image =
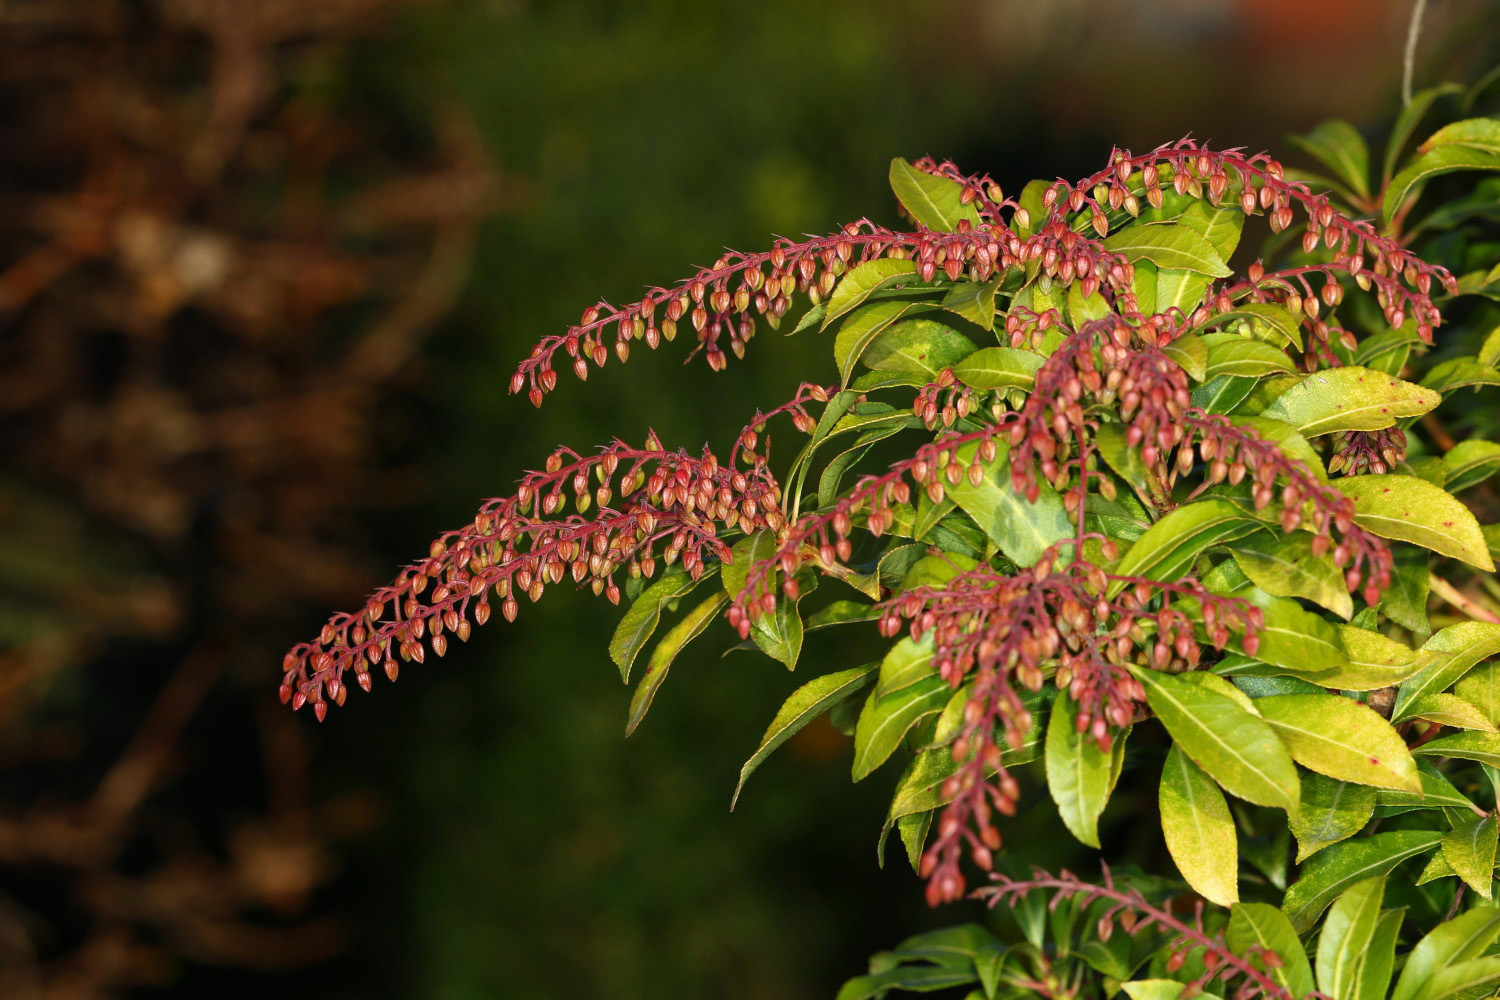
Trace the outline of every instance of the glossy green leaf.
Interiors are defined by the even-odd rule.
[[[1336,119],[1324,121],[1306,134],[1289,136],[1290,141],[1324,165],[1335,177],[1361,199],[1369,198],[1369,151],[1364,139],[1356,129],[1346,121]]]
[[[859,362],[874,370],[908,373],[927,380],[935,379],[941,370],[958,364],[976,351],[976,347],[969,339],[943,323],[927,318],[905,319],[878,332],[858,357]]]
[[[1295,817],[1299,806],[1300,784],[1293,761],[1270,724],[1232,699],[1179,677],[1137,667],[1132,671],[1145,688],[1149,705],[1187,755],[1230,793],[1256,804],[1282,808]]]
[[[977,973],[972,969],[962,969],[938,965],[914,964],[900,966],[886,971],[853,978],[843,984],[836,996],[836,1000],[876,1000],[884,997],[892,989],[916,992],[928,992],[971,984],[977,982]]]
[[[759,649],[791,670],[795,669],[802,648],[804,627],[798,608],[798,602],[778,594],[773,611],[754,616],[751,620],[751,638]]]
[[[1420,830],[1400,830],[1378,833],[1332,845],[1317,853],[1303,866],[1300,877],[1286,892],[1283,908],[1299,933],[1310,929],[1327,906],[1339,895],[1356,883],[1374,877],[1387,874],[1400,862],[1437,846],[1442,836],[1440,832]]]
[[[1410,678],[1432,662],[1434,655],[1421,653],[1378,633],[1350,625],[1338,625],[1337,631],[1346,653],[1347,663],[1331,673],[1319,677],[1319,683],[1325,687],[1348,691],[1369,691],[1396,685]]]
[[[1443,361],[1432,367],[1424,376],[1421,385],[1446,396],[1461,388],[1500,385],[1500,371],[1479,362],[1474,357],[1457,357]],[[1464,286],[1461,280],[1460,293],[1464,294]]]
[[[1368,946],[1359,957],[1346,998],[1337,1000],[1385,1000],[1390,985],[1395,964],[1395,949],[1405,912],[1403,908],[1382,911]]]
[[[1211,279],[1205,274],[1185,268],[1163,268],[1156,271],[1155,290],[1155,307],[1157,312],[1168,312],[1173,309],[1179,309],[1185,316],[1191,314],[1203,300]],[[1142,260],[1136,262],[1136,266],[1156,267],[1148,261]]]
[[[1443,971],[1483,956],[1500,938],[1500,909],[1482,908],[1464,913],[1436,927],[1422,938],[1411,951],[1390,1000],[1418,1000],[1428,989],[1431,982]]]
[[[960,316],[987,330],[993,330],[996,310],[995,299],[1002,277],[997,276],[987,282],[965,281],[954,285],[942,300],[940,308]]]
[[[1452,494],[1481,482],[1500,471],[1500,443],[1477,439],[1469,439],[1456,444],[1442,459],[1445,489]]]
[[[1314,477],[1325,483],[1329,481],[1326,467],[1317,452],[1296,428],[1285,422],[1262,415],[1254,416],[1236,416],[1231,418],[1234,425],[1251,430],[1263,439],[1274,442],[1285,455],[1305,466]]]
[[[1465,505],[1440,488],[1415,477],[1387,474],[1354,476],[1338,479],[1334,484],[1355,503],[1355,522],[1382,537],[1409,542],[1465,562],[1492,573],[1495,568],[1478,523]]]
[[[856,364],[876,338],[908,314],[920,308],[924,308],[924,304],[895,300],[890,300],[871,304],[861,309],[847,320],[839,330],[835,339],[834,356],[843,382],[847,383]]]
[[[1316,953],[1317,989],[1335,1000],[1354,1000],[1358,993],[1357,983],[1380,919],[1386,879],[1381,876],[1357,883],[1344,892],[1332,905],[1324,921]]]
[[[1500,726],[1500,664],[1492,663],[1485,663],[1473,669],[1454,685],[1454,693],[1471,704],[1491,723]]]
[[[1060,496],[1048,484],[1040,483],[1040,493],[1036,502],[1032,503],[1011,488],[1008,463],[1003,449],[987,467],[980,483],[975,486],[966,475],[958,483],[946,486],[946,495],[961,507],[1012,562],[1021,567],[1033,566],[1048,547],[1070,536],[1074,530]],[[967,465],[977,458],[978,444],[970,444],[956,450],[956,460]]]
[[[1429,566],[1430,556],[1424,551],[1408,545],[1391,546],[1394,563],[1391,584],[1382,595],[1379,612],[1402,627],[1424,634],[1432,631],[1427,612],[1430,579]]]
[[[1291,920],[1276,907],[1263,903],[1238,903],[1233,906],[1226,932],[1226,941],[1233,952],[1242,955],[1254,948],[1270,951],[1280,958],[1280,964],[1263,963],[1268,976],[1293,997],[1302,997],[1316,989],[1312,969]]]
[[[1353,604],[1342,573],[1327,554],[1320,557],[1312,555],[1312,534],[1300,531],[1284,535],[1265,532],[1243,539],[1228,546],[1235,561],[1256,586],[1274,596],[1311,600],[1346,619],[1353,617]]]
[[[1428,761],[1418,756],[1417,763],[1422,788],[1420,793],[1392,790],[1379,790],[1376,794],[1376,805],[1382,807],[1407,808],[1435,808],[1473,810],[1473,804],[1457,790],[1448,779]]]
[[[1421,988],[1413,1000],[1476,1000],[1493,995],[1500,982],[1500,957],[1488,956],[1440,968]]]
[[[1263,662],[1322,684],[1325,673],[1344,668],[1347,663],[1338,630],[1318,615],[1304,609],[1296,600],[1272,596],[1254,587],[1232,590],[1232,596],[1245,600],[1261,609],[1263,621],[1257,633],[1259,643],[1255,657]],[[1239,649],[1239,639],[1235,637],[1233,648]]]
[[[1228,277],[1232,273],[1209,241],[1192,227],[1182,224],[1166,223],[1162,224],[1135,225],[1113,233],[1103,241],[1107,249],[1124,255],[1132,261],[1143,259],[1149,260],[1160,268],[1189,270],[1215,278]]]
[[[935,674],[936,669],[933,664],[933,636],[928,632],[920,642],[905,635],[887,653],[882,661],[874,696],[878,699]]]
[[[1177,746],[1172,747],[1164,765],[1159,794],[1159,803],[1164,839],[1173,860],[1182,876],[1196,892],[1218,905],[1228,906],[1238,901],[1238,849],[1234,824],[1224,797],[1217,784]]]
[[[1464,677],[1478,662],[1500,652],[1500,625],[1469,621],[1450,626],[1432,635],[1422,647],[1422,651],[1430,655],[1430,662],[1421,670],[1400,685],[1392,714],[1393,722],[1405,720],[1407,707],[1419,697],[1444,691]]]
[[[653,651],[645,673],[638,684],[631,700],[626,730],[627,737],[633,733],[644,717],[676,657],[689,642],[700,634],[710,625],[730,599],[730,594],[721,591],[712,596],[692,610],[663,637]]]
[[[666,574],[645,589],[627,611],[617,627],[610,644],[610,654],[620,671],[622,681],[628,683],[634,661],[657,628],[665,605],[691,592],[703,579],[695,580],[686,571]]]
[[[896,749],[909,729],[922,719],[941,711],[952,693],[951,686],[939,677],[933,676],[879,699],[869,697],[860,715],[855,729],[855,754],[852,772],[855,781],[861,780],[887,760]]]
[[[1455,694],[1438,693],[1424,695],[1416,699],[1408,705],[1405,714],[1412,718],[1423,719],[1443,726],[1488,732],[1500,731],[1478,707]]]
[[[1265,342],[1231,334],[1209,334],[1203,338],[1207,351],[1203,378],[1210,379],[1221,376],[1256,377],[1278,373],[1295,373],[1295,364],[1284,350]]]
[[[798,688],[780,707],[754,753],[743,765],[731,803],[732,811],[749,776],[782,744],[834,705],[851,697],[874,680],[877,667],[874,663],[818,677]]]
[[[1460,92],[1464,88],[1454,83],[1445,83],[1413,94],[1410,102],[1404,106],[1398,115],[1386,148],[1383,166],[1382,179],[1387,182],[1394,173],[1398,161],[1417,125],[1436,100],[1446,95]]]
[[[1046,360],[1034,352],[1002,347],[991,347],[978,350],[953,367],[954,375],[962,383],[976,389],[1016,389],[1029,390],[1034,383],[1036,372]]]
[[[1414,754],[1472,760],[1494,767],[1500,767],[1500,734],[1471,731],[1466,731],[1437,738],[1412,749]]]
[[[1493,873],[1500,822],[1494,814],[1486,816],[1470,815],[1459,819],[1442,840],[1442,854],[1457,875],[1475,891],[1487,900],[1492,898]]]
[[[973,203],[965,204],[963,200],[963,186],[956,181],[919,170],[905,159],[897,157],[891,161],[889,179],[892,190],[909,215],[924,227],[936,232],[955,232],[960,221],[966,221],[976,228],[980,222],[979,210]]]
[[[1275,730],[1295,761],[1311,770],[1344,781],[1384,788],[1421,790],[1416,765],[1401,736],[1380,715],[1366,705],[1336,694],[1299,694],[1262,698],[1255,703],[1259,713]]]
[[[1378,792],[1368,786],[1345,782],[1314,773],[1304,773],[1302,777],[1299,814],[1290,827],[1298,845],[1296,862],[1300,864],[1321,849],[1355,835],[1371,820]]]
[[[1111,794],[1123,760],[1124,736],[1116,735],[1111,751],[1102,751],[1091,736],[1079,732],[1076,723],[1076,705],[1063,693],[1054,703],[1047,728],[1044,759],[1048,788],[1064,823],[1080,842],[1098,848],[1097,822]]]
[[[1387,187],[1382,202],[1382,221],[1387,224],[1409,199],[1415,197],[1429,180],[1439,175],[1465,170],[1500,170],[1500,152],[1470,145],[1442,145],[1422,153],[1395,176]]]
[[[1434,408],[1442,399],[1438,392],[1371,369],[1350,366],[1323,370],[1307,376],[1297,385],[1280,395],[1261,415],[1290,424],[1306,437],[1351,430],[1371,431],[1393,427],[1400,418],[1419,416]]]
[[[1440,128],[1426,139],[1418,149],[1423,153],[1445,146],[1460,146],[1487,152],[1500,154],[1500,119],[1480,117],[1452,122]]]
[[[1187,574],[1198,556],[1213,546],[1244,537],[1259,528],[1259,524],[1234,503],[1219,499],[1208,499],[1182,505],[1164,516],[1149,528],[1122,557],[1114,572],[1120,576],[1142,576],[1149,579],[1172,582]],[[1124,584],[1117,582],[1110,587],[1111,596],[1123,589]]]
[[[1218,328],[1226,332],[1255,338],[1285,348],[1295,347],[1301,349],[1303,342],[1300,316],[1292,313],[1286,306],[1270,303],[1241,303],[1231,310],[1211,315],[1198,329]]]
[[[1180,223],[1189,226],[1205,238],[1221,259],[1227,262],[1232,256],[1239,243],[1246,216],[1236,200],[1227,198],[1222,203],[1215,205],[1203,200],[1194,199],[1178,219]]]
[[[857,265],[844,274],[829,295],[820,328],[825,329],[840,317],[849,313],[864,303],[875,290],[897,283],[916,280],[916,262],[908,259],[878,258]],[[884,302],[885,306],[908,305],[912,303]]]
[[[1161,348],[1163,354],[1182,368],[1193,380],[1200,381],[1206,379],[1206,368],[1208,361],[1208,348],[1200,337],[1192,334],[1184,334]]]

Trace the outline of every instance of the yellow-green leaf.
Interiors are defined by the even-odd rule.
[[[1167,847],[1177,868],[1192,888],[1207,899],[1219,905],[1228,906],[1238,901],[1237,875],[1238,853],[1235,829],[1226,801],[1217,784],[1175,744],[1168,754],[1163,770],[1159,798],[1162,828]]]
[[[1334,485],[1355,503],[1355,522],[1381,537],[1409,542],[1466,562],[1487,572],[1493,572],[1495,568],[1478,522],[1465,505],[1442,489],[1416,477],[1391,474],[1354,476],[1337,479]]]

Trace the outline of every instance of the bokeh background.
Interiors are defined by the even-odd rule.
[[[0,997],[826,998],[871,952],[923,927],[979,915],[928,912],[898,850],[879,872],[874,849],[891,774],[849,785],[847,745],[831,728],[811,728],[763,769],[732,816],[726,807],[739,765],[796,679],[762,658],[716,656],[711,635],[684,659],[640,732],[622,740],[626,694],[603,648],[619,611],[561,591],[522,616],[316,723],[275,702],[281,654],[542,458],[554,441],[582,447],[655,427],[668,443],[722,445],[750,412],[821,369],[824,345],[763,334],[744,363],[717,377],[668,350],[563,387],[540,412],[504,393],[511,364],[599,296],[624,299],[718,255],[863,216],[895,221],[884,177],[892,155],[950,157],[1015,189],[1032,176],[1078,175],[1102,163],[1113,142],[1141,148],[1184,135],[1290,153],[1284,136],[1335,114],[1371,128],[1397,107],[1407,0],[1005,0],[701,3],[660,0],[0,0]],[[1495,0],[1431,0],[1416,64],[1417,85],[1476,78],[1498,55]],[[1110,841],[1129,845],[1134,803],[1112,804]],[[806,670],[846,650],[809,646]]]

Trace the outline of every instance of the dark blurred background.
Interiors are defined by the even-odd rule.
[[[618,610],[560,591],[523,615],[316,723],[276,703],[281,654],[515,480],[557,441],[583,447],[655,427],[669,444],[721,446],[750,412],[824,370],[824,344],[763,333],[745,362],[716,377],[669,349],[566,386],[539,412],[504,392],[512,364],[599,296],[622,299],[776,233],[822,232],[859,215],[895,222],[884,176],[892,155],[950,157],[1007,185],[1097,168],[1114,142],[1140,148],[1183,136],[1289,152],[1284,136],[1334,114],[1371,127],[1396,108],[1408,0],[1019,0],[705,3],[350,0],[0,0],[0,890],[0,997],[399,997],[464,998],[827,997],[875,951],[922,927],[977,916],[963,908],[931,915],[899,851],[877,872],[874,847],[892,774],[849,785],[847,744],[829,727],[810,729],[758,774],[733,816],[726,809],[739,765],[796,679],[760,657],[718,657],[727,629],[686,656],[640,733],[622,740],[626,695],[604,650]],[[1497,54],[1494,0],[1431,0],[1416,83],[1475,78]],[[1132,803],[1115,803],[1112,842],[1128,842]],[[815,670],[850,652],[811,645],[803,670]]]

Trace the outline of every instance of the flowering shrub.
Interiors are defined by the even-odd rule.
[[[1418,95],[1392,139],[1381,184],[1371,185],[1365,143],[1350,126],[1329,122],[1301,141],[1335,176],[1296,175],[1271,158],[1183,141],[1140,154],[1117,148],[1100,171],[1075,183],[1034,181],[1010,197],[993,179],[930,160],[892,162],[891,183],[910,230],[859,220],[832,234],[725,257],[683,282],[622,306],[601,303],[532,351],[509,385],[540,406],[565,368],[577,376],[683,334],[714,371],[743,354],[761,324],[832,342],[830,384],[803,383],[792,399],[752,417],[725,456],[618,440],[587,454],[563,447],[366,602],[287,654],[282,700],[317,713],[432,653],[566,580],[629,606],[609,648],[626,682],[665,618],[688,606],[652,648],[630,704],[628,729],[638,726],[681,650],[723,614],[747,644],[795,669],[809,630],[871,628],[888,642],[884,659],[816,676],[791,693],[741,772],[740,786],[780,744],[825,712],[852,735],[856,781],[896,756],[906,760],[887,815],[937,904],[962,898],[975,870],[992,874],[974,894],[1012,913],[1021,939],[1011,944],[972,924],[920,937],[878,957],[842,996],[972,985],[984,996],[1129,992],[1137,1000],[1169,1000],[1219,988],[1235,995],[1380,1000],[1388,992],[1398,942],[1410,942],[1393,1000],[1479,998],[1500,986],[1500,910],[1463,899],[1491,900],[1497,828],[1491,779],[1500,760],[1500,664],[1500,616],[1490,609],[1495,536],[1457,496],[1500,470],[1500,442],[1454,441],[1433,414],[1458,388],[1500,383],[1500,331],[1475,338],[1488,313],[1473,309],[1452,333],[1443,308],[1462,293],[1496,296],[1491,196],[1448,202],[1416,222],[1425,185],[1442,173],[1500,168],[1500,120],[1468,117],[1440,129],[1403,161],[1405,142],[1443,89]],[[1021,793],[1014,771],[1038,760],[1057,813],[1080,843],[1099,848],[1098,823],[1140,731],[1160,723],[1171,744],[1160,769],[1160,832],[1177,870],[1171,878],[1104,872],[1101,882],[1017,870],[1001,861],[1003,828]],[[1409,247],[1422,226],[1461,235],[1484,262],[1460,278]],[[1285,815],[1268,849],[1239,850],[1247,814],[1224,796]],[[1268,225],[1266,250],[1236,271],[1248,219]],[[784,419],[801,435],[796,455],[771,454],[769,424]],[[1438,335],[1473,354],[1426,363]],[[1241,860],[1257,871],[1248,891],[1281,902],[1240,901]],[[838,597],[803,608],[825,581]],[[1313,960],[1298,937],[1318,929]],[[1385,880],[1412,858],[1413,878]],[[1184,887],[1202,899],[1184,916]]]

